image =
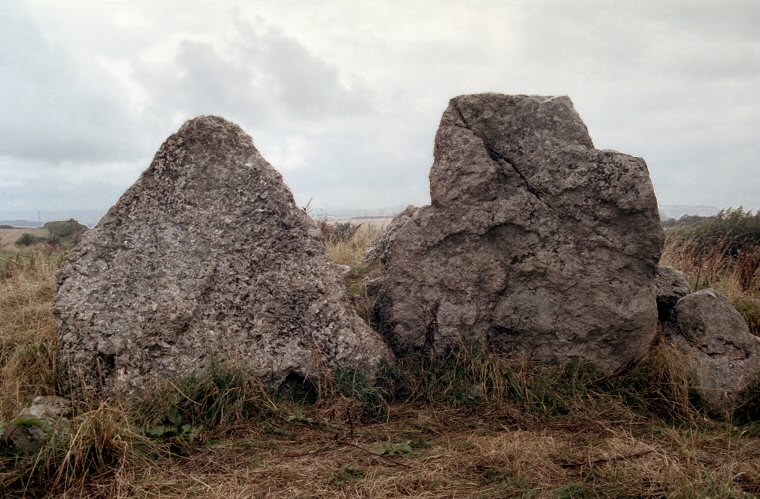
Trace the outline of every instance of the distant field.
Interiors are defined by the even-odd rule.
[[[366,225],[364,226],[383,228],[388,226],[393,219],[393,217],[348,217],[344,218],[340,218],[330,219],[329,222],[339,223],[343,223],[348,222],[359,225]]]
[[[0,229],[0,251],[9,251],[13,252],[18,251],[21,249],[14,243],[19,239],[23,233],[29,233],[35,236],[42,237],[47,237],[47,230],[39,228],[14,228],[12,229]]]

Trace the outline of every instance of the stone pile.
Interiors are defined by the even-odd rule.
[[[657,297],[663,330],[666,337],[680,353],[685,362],[692,388],[709,412],[717,416],[729,414],[744,402],[744,396],[748,388],[755,382],[760,382],[760,338],[751,334],[747,323],[724,294],[711,289],[705,289],[692,293],[688,283],[683,274],[669,267],[662,267],[658,270]]]

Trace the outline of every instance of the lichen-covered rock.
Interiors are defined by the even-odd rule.
[[[691,293],[691,288],[684,274],[672,267],[666,266],[659,266],[657,270],[654,281],[659,321],[663,322],[667,321],[670,317],[674,308],[679,300],[683,297]]]
[[[37,396],[29,405],[22,408],[17,417],[12,420],[6,427],[2,438],[22,451],[29,453],[37,451],[41,446],[48,442],[56,432],[63,431],[68,425],[71,412],[70,402],[65,398],[54,396]]]
[[[149,168],[69,255],[58,273],[59,288],[54,310],[57,317],[61,364],[70,388],[84,387],[99,392],[143,390],[153,382],[192,372],[214,361],[235,362],[276,385],[289,375],[312,379],[320,369],[343,365],[372,374],[380,361],[390,355],[386,345],[351,309],[336,267],[328,261],[322,236],[312,220],[297,206],[281,177],[258,152],[251,139],[236,125],[209,115],[188,121],[162,145]]]
[[[749,386],[760,379],[760,338],[751,334],[745,320],[733,306],[726,296],[712,289],[706,289],[687,295],[678,301],[671,319],[664,330],[672,343],[683,355],[687,363],[687,369],[694,383],[693,387],[712,414],[721,415],[731,412],[742,400],[742,395]]]
[[[663,241],[656,200],[644,160],[612,151],[595,150],[585,126],[568,98],[482,94],[455,97],[443,115],[436,137],[433,165],[430,174],[431,205],[403,214],[376,254],[385,266],[386,278],[377,302],[387,338],[398,352],[443,349],[463,338],[480,347],[507,354],[520,353],[542,360],[576,359],[589,362],[606,372],[619,372],[644,358],[657,331],[657,310],[652,284]]]

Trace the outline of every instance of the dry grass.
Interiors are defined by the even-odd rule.
[[[328,255],[333,262],[349,266],[353,269],[359,269],[366,264],[364,257],[364,252],[368,246],[378,238],[383,231],[383,226],[368,224],[359,224],[357,229],[353,236],[347,239],[328,241],[327,247]]]
[[[327,252],[330,259],[337,264],[349,266],[351,270],[345,279],[348,295],[357,313],[368,323],[372,323],[372,312],[374,305],[374,298],[368,291],[368,282],[372,279],[374,268],[364,258],[364,252],[383,232],[384,226],[371,223],[361,223],[351,237],[346,239],[337,238],[327,239]],[[329,225],[325,222],[320,222],[320,226]],[[351,222],[342,222],[346,224]]]
[[[55,325],[51,312],[51,307],[55,292],[56,259],[42,254],[34,254],[28,258],[13,260],[0,267],[0,417],[3,422],[16,413],[24,402],[33,395],[51,394],[55,387],[56,343]]]
[[[746,247],[736,255],[732,255],[728,252],[729,244],[721,240],[712,248],[702,248],[683,240],[680,227],[666,231],[666,242],[660,264],[673,267],[684,272],[693,290],[712,288],[724,293],[745,317],[753,334],[760,336],[760,246]]]
[[[509,496],[580,497],[596,496],[695,497],[702,496],[725,497],[760,493],[760,450],[756,443],[729,430],[702,431],[698,429],[632,427],[612,422],[590,426],[562,419],[536,426],[514,421],[507,412],[472,416],[458,411],[401,405],[396,407],[390,422],[364,426],[347,435],[325,427],[295,427],[290,435],[276,435],[255,425],[242,429],[234,437],[212,444],[190,455],[146,466],[141,463],[121,467],[113,477],[81,491],[82,495],[98,494],[104,497],[254,497],[504,497]],[[373,450],[397,442],[409,443],[412,452],[392,456],[378,455]]]
[[[68,432],[33,456],[14,455],[0,447],[0,489],[7,495],[78,497],[420,497],[704,497],[747,497],[760,494],[760,423],[713,422],[691,405],[682,361],[667,343],[659,342],[646,366],[618,379],[607,379],[579,366],[535,366],[522,358],[510,363],[460,347],[441,359],[411,358],[385,371],[377,388],[347,372],[332,373],[319,383],[316,403],[278,397],[235,369],[220,369],[175,382],[148,400],[128,405],[114,401],[79,405]],[[54,261],[40,257],[0,278],[0,408],[4,421],[32,396],[55,389],[55,338],[50,310],[54,289]],[[371,273],[362,257],[365,246],[380,231],[362,227],[350,240],[329,243],[330,257],[353,268],[346,282],[360,297]],[[156,437],[156,424],[168,431]]]

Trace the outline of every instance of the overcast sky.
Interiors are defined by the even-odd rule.
[[[218,114],[238,123],[252,136],[258,149],[285,177],[300,205],[311,199],[316,210],[367,209],[427,203],[434,134],[449,98],[463,93],[492,92],[571,96],[597,147],[639,155],[647,161],[660,203],[760,208],[760,1],[592,1],[312,1],[3,1],[0,16],[0,212],[31,210],[107,209],[140,174],[164,139],[187,119],[200,114]]]

